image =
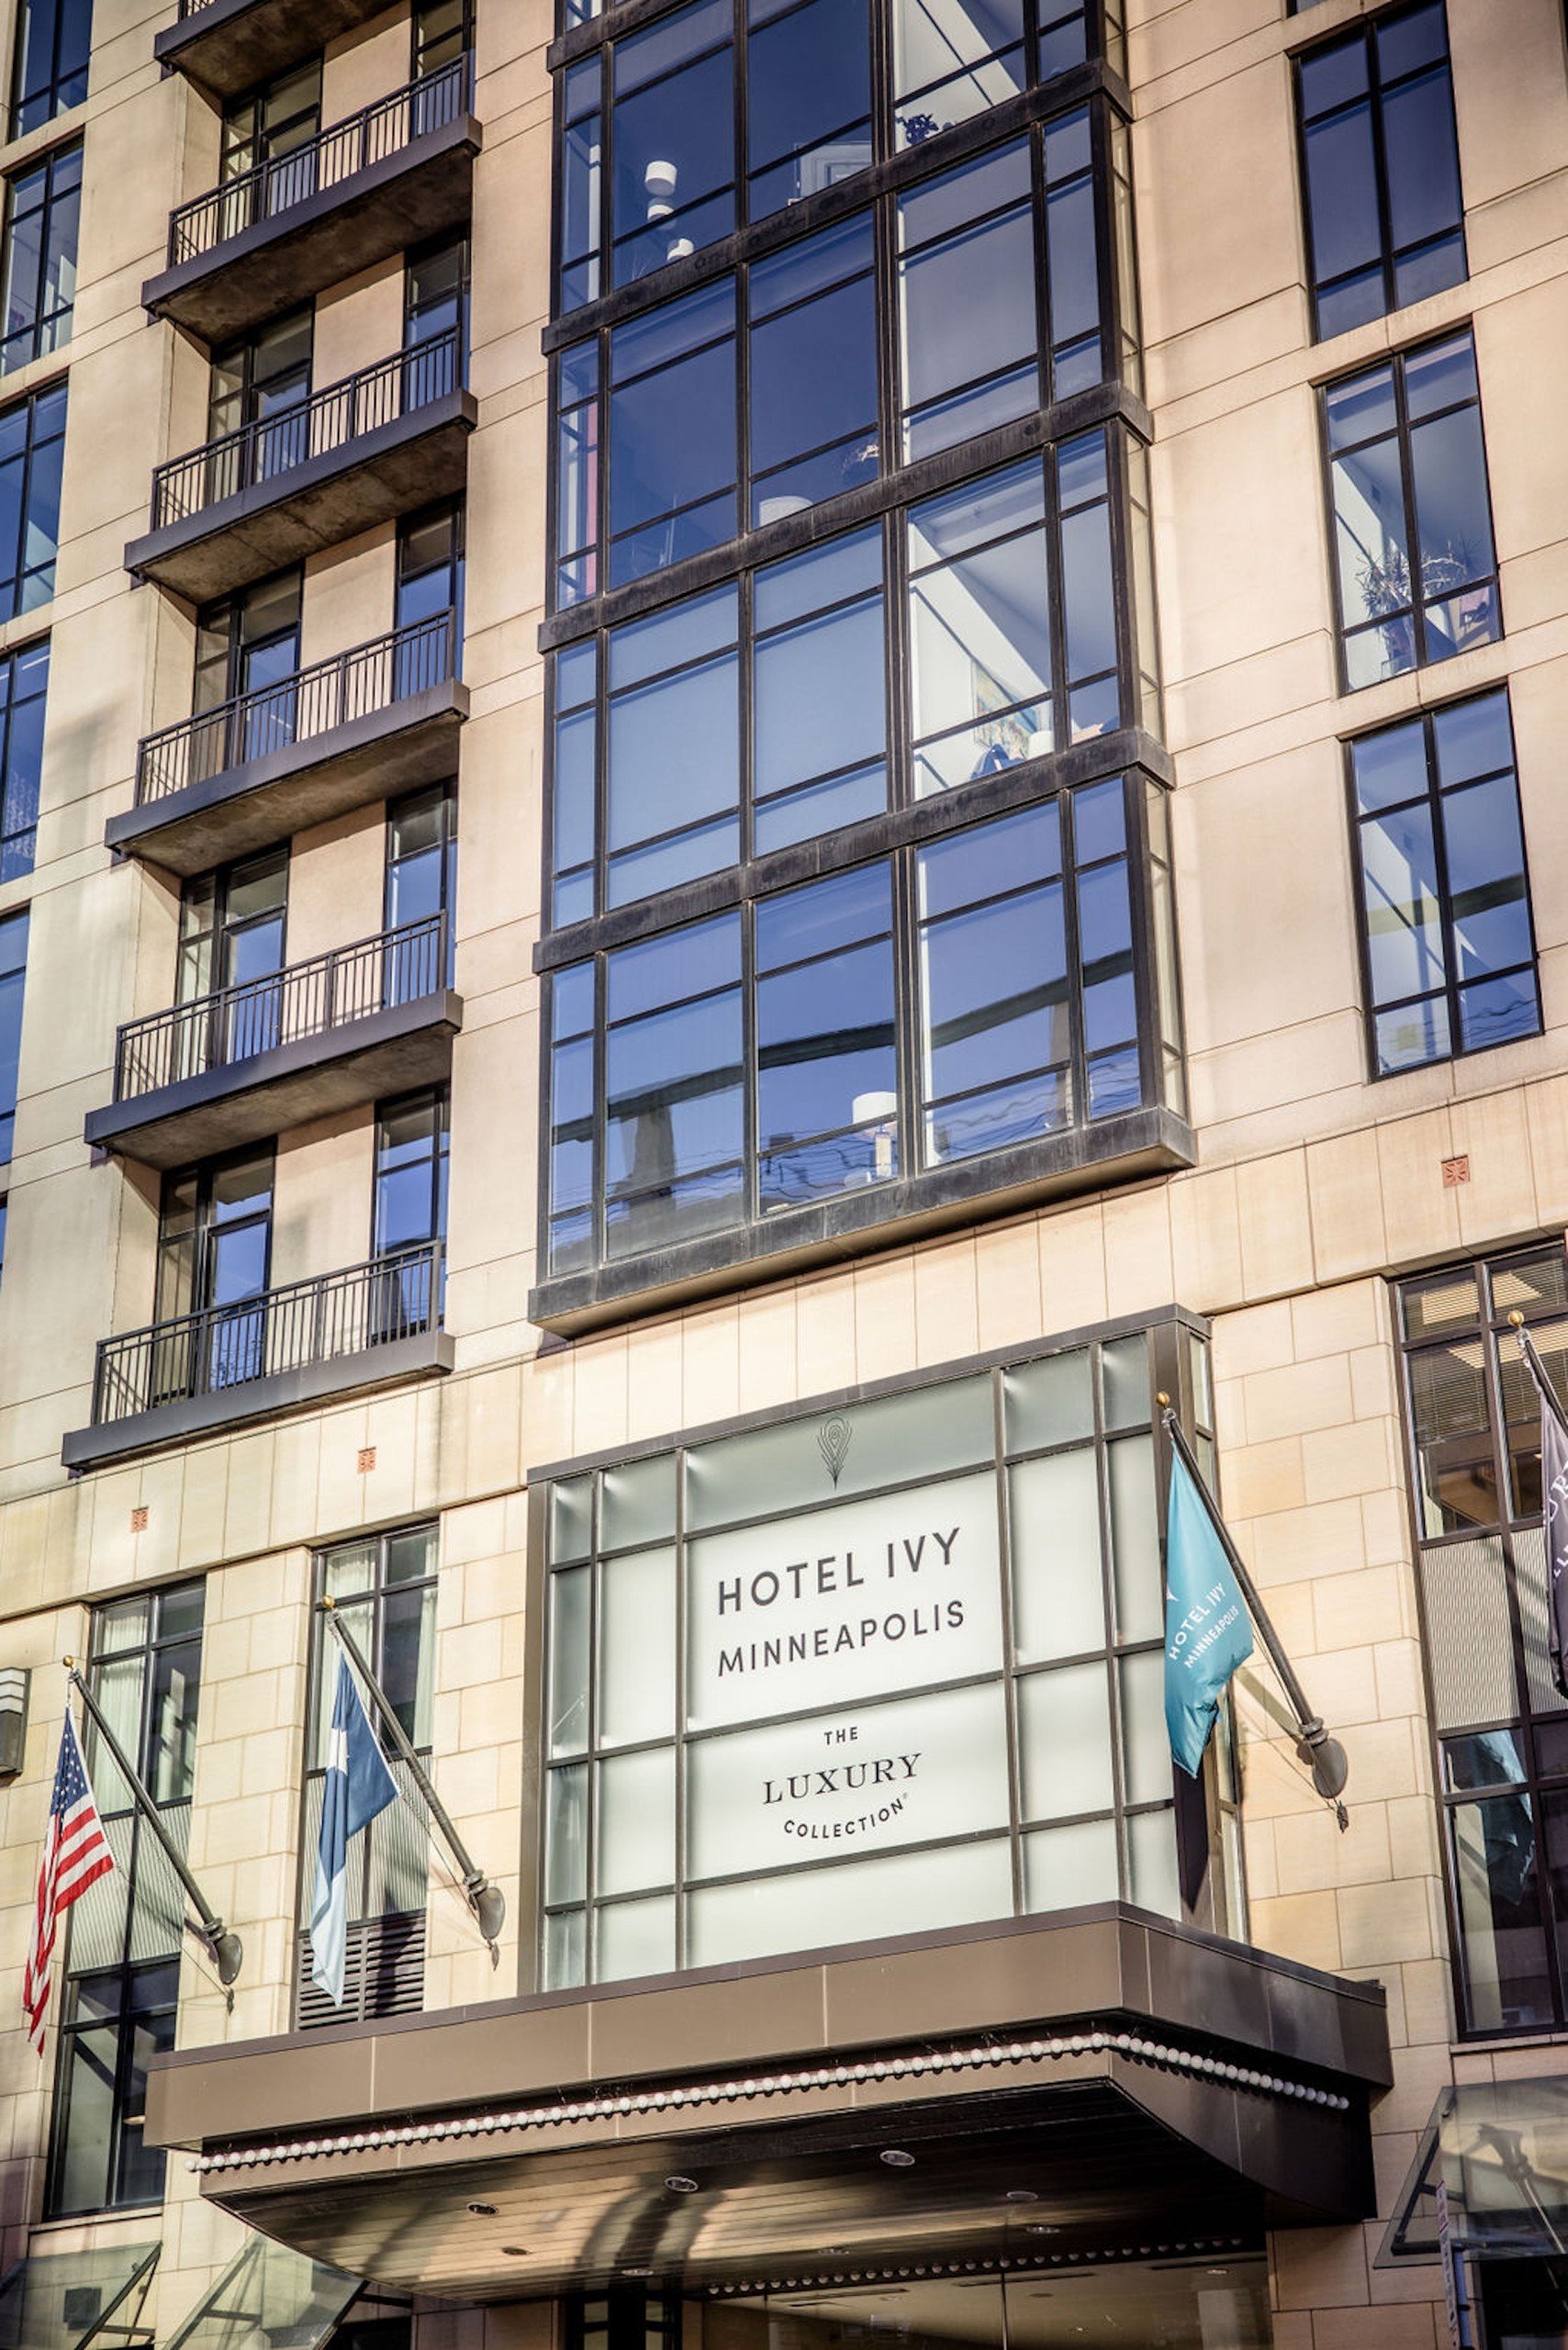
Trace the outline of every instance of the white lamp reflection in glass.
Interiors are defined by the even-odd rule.
[[[856,1128],[866,1134],[872,1144],[872,1162],[866,1180],[876,1182],[890,1180],[896,1172],[898,1097],[893,1091],[879,1091],[857,1095],[852,1102],[852,1118]]]
[[[645,166],[644,173],[647,220],[650,226],[669,218],[673,210],[673,201],[678,179],[678,166],[666,159],[655,159]],[[694,248],[689,237],[678,236],[671,240],[666,249],[666,260],[671,262],[689,256]]]

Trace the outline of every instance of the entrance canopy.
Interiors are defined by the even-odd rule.
[[[1382,1991],[1314,1973],[1118,1906],[625,1986],[498,2003],[462,2011],[155,2060],[149,2094],[149,2134],[194,2148],[203,2193],[295,2250],[387,2288],[487,2301],[649,2277],[719,2295],[835,2281],[902,2265],[1070,2265],[1256,2246],[1265,2227],[1353,2219],[1373,2210],[1367,2108],[1390,2076]]]

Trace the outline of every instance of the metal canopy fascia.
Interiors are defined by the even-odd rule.
[[[911,2242],[997,2258],[1010,2241],[1000,2212],[1010,2188],[1036,2196],[1033,2225],[1055,2229],[1080,2256],[1113,2255],[1130,2240],[1255,2237],[1261,2225],[1355,2219],[1372,2210],[1367,2102],[1390,2078],[1383,1994],[1113,1905],[1101,1909],[581,1993],[536,1998],[225,2050],[183,2052],[154,2065],[149,2134],[196,2148],[202,2192],[276,2239],[386,2285],[500,2300],[644,2268],[711,2288],[760,2268],[782,2274],[853,2235],[857,2261],[908,2256]],[[925,2151],[900,2171],[878,2162],[890,2140]],[[1111,2184],[1084,2201],[1092,2157]],[[695,2195],[668,2188],[672,2176],[697,2178]]]

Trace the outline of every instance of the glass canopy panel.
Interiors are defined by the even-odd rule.
[[[344,2274],[260,2236],[247,2244],[168,2343],[167,2350],[319,2350],[363,2288],[363,2279]]]
[[[26,2258],[0,2279],[0,2350],[81,2350],[90,2343],[113,2341],[127,2350],[151,2350],[152,2335],[140,2324],[142,2308],[161,2247],[154,2241]]]

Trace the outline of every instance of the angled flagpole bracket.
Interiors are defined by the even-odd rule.
[[[1341,1799],[1349,1776],[1349,1760],[1342,1744],[1328,1732],[1322,1718],[1311,1708],[1299,1679],[1254,1583],[1210,1494],[1204,1472],[1178,1419],[1169,1395],[1162,1392],[1157,1396],[1166,1434],[1191,1477],[1233,1572],[1246,1606],[1296,1718],[1295,1753],[1310,1775],[1316,1793],[1333,1807],[1342,1833],[1348,1827],[1348,1814]]]
[[[185,1857],[170,1835],[161,1813],[72,1657],[63,1660],[70,1686],[74,1690],[131,1793],[134,1803],[190,1899],[200,1921],[191,1929],[207,1950],[232,2008],[231,1987],[242,1968],[243,1946],[240,1936],[228,1928],[207,1902]]]
[[[492,1969],[499,1964],[498,1940],[506,1917],[505,1897],[500,1888],[475,1863],[438,1795],[427,1769],[330,1596],[325,1595],[317,1604],[375,1706],[381,1723],[399,1760],[407,1765],[457,1867],[463,1893],[489,1951]]]

